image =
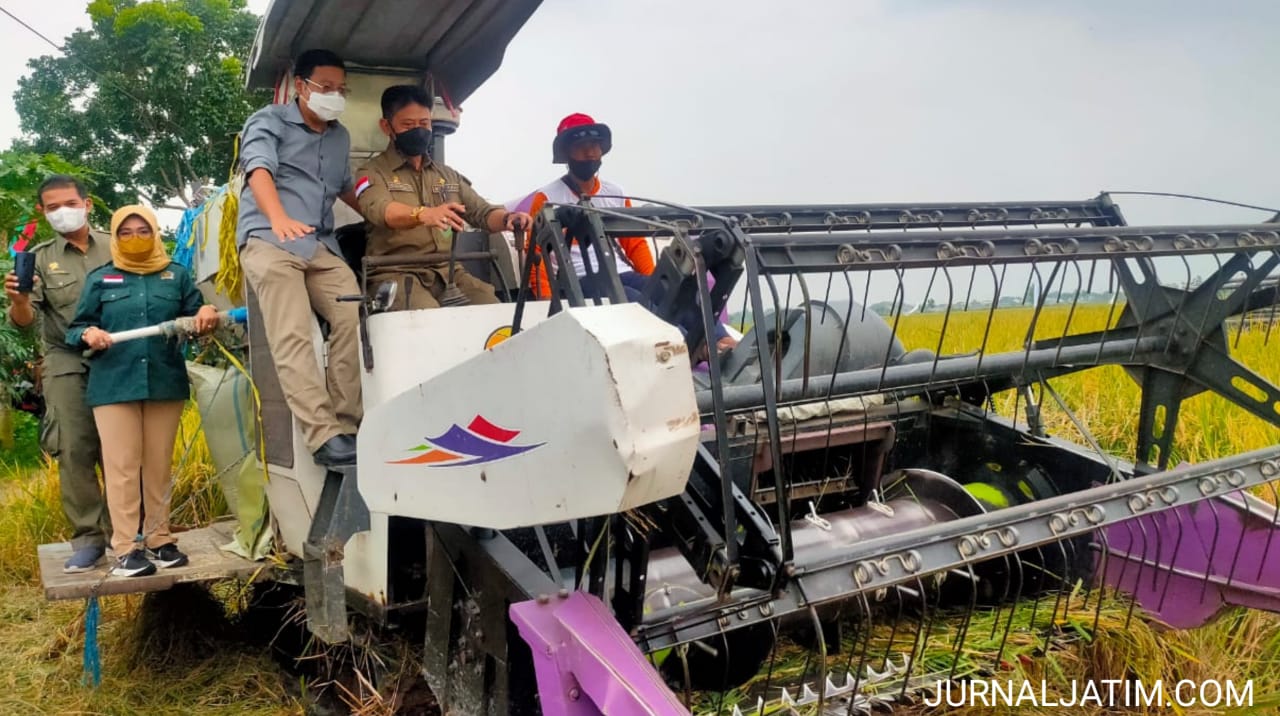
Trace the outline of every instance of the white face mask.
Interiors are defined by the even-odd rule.
[[[64,235],[73,233],[84,227],[87,222],[87,209],[83,207],[68,207],[59,208],[50,212],[45,215],[51,227],[60,234]]]
[[[336,92],[330,93],[321,93],[313,90],[307,100],[307,106],[324,122],[337,120],[345,109],[345,97]]]

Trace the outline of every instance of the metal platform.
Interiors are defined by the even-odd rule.
[[[67,574],[62,571],[62,565],[72,552],[70,544],[66,542],[40,545],[38,549],[41,577],[46,599],[57,600],[84,598],[96,592],[99,596],[163,591],[178,583],[204,583],[230,578],[262,580],[271,576],[272,568],[268,562],[253,562],[218,548],[230,542],[236,522],[224,521],[206,527],[174,534],[181,548],[189,557],[190,563],[186,566],[169,569],[160,569],[153,575],[129,578],[108,576],[111,558],[104,559],[98,568],[87,572]]]

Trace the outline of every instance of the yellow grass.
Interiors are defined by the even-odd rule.
[[[1121,367],[1105,366],[1050,381],[1066,403],[1108,453],[1132,460],[1136,449],[1135,437],[1140,396],[1138,384]],[[1199,462],[1217,457],[1258,449],[1280,443],[1280,430],[1216,395],[1202,394],[1182,403],[1176,434],[1173,461]],[[924,348],[945,354],[969,353],[982,347],[985,333],[987,353],[1023,350],[1035,312],[1029,308],[998,310],[988,330],[988,311],[954,312],[947,318],[942,314],[913,314],[902,318],[898,334],[909,349]],[[1118,317],[1121,308],[1107,305],[1084,305],[1072,311],[1065,307],[1049,307],[1036,319],[1035,341],[1101,330]],[[1229,335],[1230,351],[1239,362],[1275,383],[1280,383],[1279,333],[1269,345],[1266,327],[1257,326]],[[1047,393],[1041,400],[1048,430],[1067,439],[1083,443],[1083,437]],[[1000,413],[1012,416],[1017,398],[1011,391],[1000,396],[995,405]],[[945,340],[941,339],[944,319],[947,323]],[[1016,403],[1021,413],[1026,403]]]

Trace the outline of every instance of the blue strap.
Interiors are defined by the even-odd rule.
[[[87,598],[87,603],[85,619],[85,642],[83,660],[84,675],[81,682],[85,684],[91,682],[94,689],[101,684],[101,660],[97,634],[100,617],[100,608],[96,594]]]

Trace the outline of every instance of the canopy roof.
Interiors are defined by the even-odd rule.
[[[540,0],[272,0],[267,8],[254,43],[247,80],[249,87],[272,87],[300,52],[317,47],[332,50],[348,61],[361,66],[430,72],[437,83],[437,91],[458,105],[467,99],[501,64],[507,45],[540,4]]]

